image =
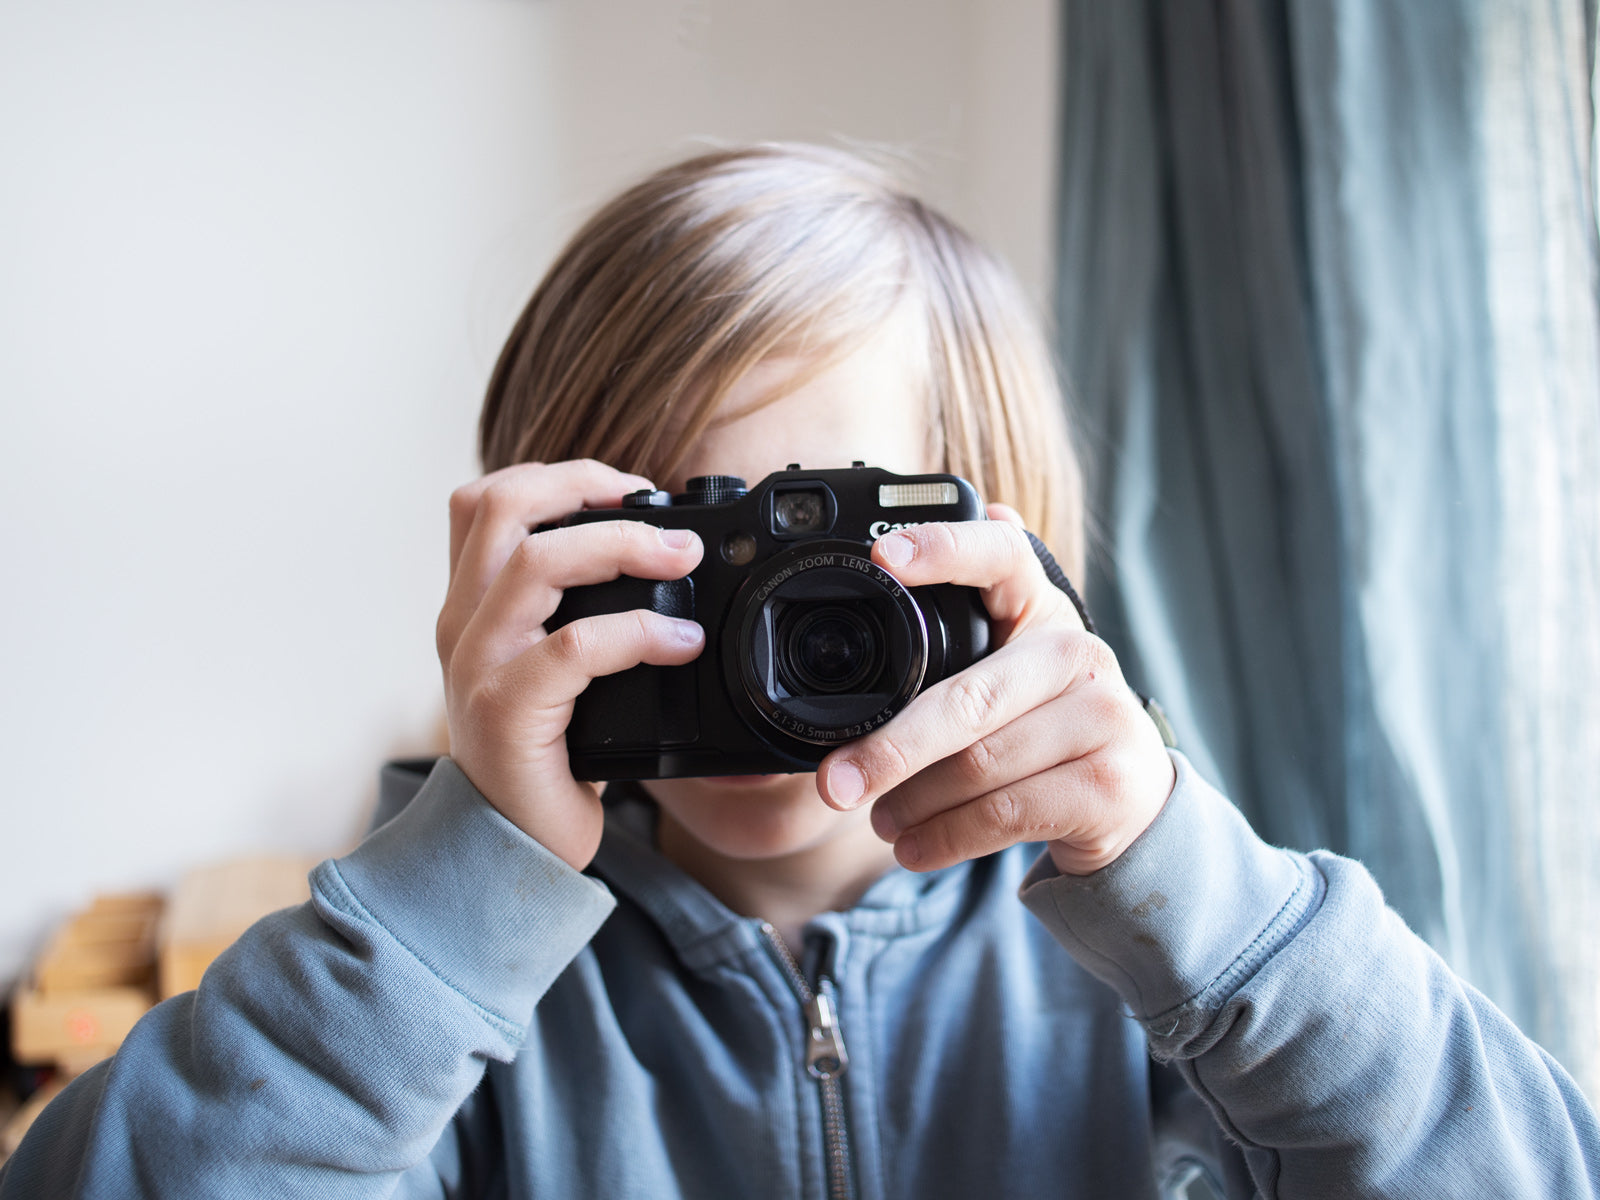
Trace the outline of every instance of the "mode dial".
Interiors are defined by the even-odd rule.
[[[742,477],[711,475],[690,478],[687,482],[686,491],[681,499],[683,503],[711,505],[727,503],[740,499],[748,493],[747,483]]]

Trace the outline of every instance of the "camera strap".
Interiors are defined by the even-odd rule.
[[[1049,581],[1068,596],[1079,616],[1086,631],[1098,637],[1098,630],[1083,601],[1047,546],[1032,531],[1024,531]],[[1162,708],[1153,698],[1135,690],[1135,694],[1160,733],[1164,744],[1170,748],[1177,749],[1176,736]]]
[[[1069,597],[1087,632],[1098,637],[1098,630],[1084,603],[1052,553],[1039,537],[1030,531],[1024,530],[1025,534],[1049,581]]]

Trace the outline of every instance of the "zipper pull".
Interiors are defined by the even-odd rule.
[[[846,1071],[849,1059],[838,1023],[837,1014],[830,995],[825,991],[819,991],[803,1005],[809,1025],[806,1065],[809,1074],[820,1080],[837,1078]]]

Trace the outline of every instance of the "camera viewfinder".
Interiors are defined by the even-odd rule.
[[[771,527],[774,536],[783,539],[814,536],[828,532],[833,527],[836,511],[836,504],[830,491],[825,487],[817,485],[775,489],[771,501]]]

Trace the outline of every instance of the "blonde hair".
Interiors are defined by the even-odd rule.
[[[658,481],[668,478],[714,417],[727,390],[751,367],[773,355],[805,357],[821,370],[878,332],[907,305],[924,316],[931,449],[946,471],[971,479],[985,499],[1012,504],[1074,575],[1083,573],[1082,482],[1068,438],[1059,382],[1035,316],[1009,271],[954,223],[918,200],[881,168],[845,151],[807,145],[763,144],[704,154],[653,173],[602,208],[575,234],[542,280],[509,337],[490,380],[478,432],[485,471],[520,462],[592,457]]]

